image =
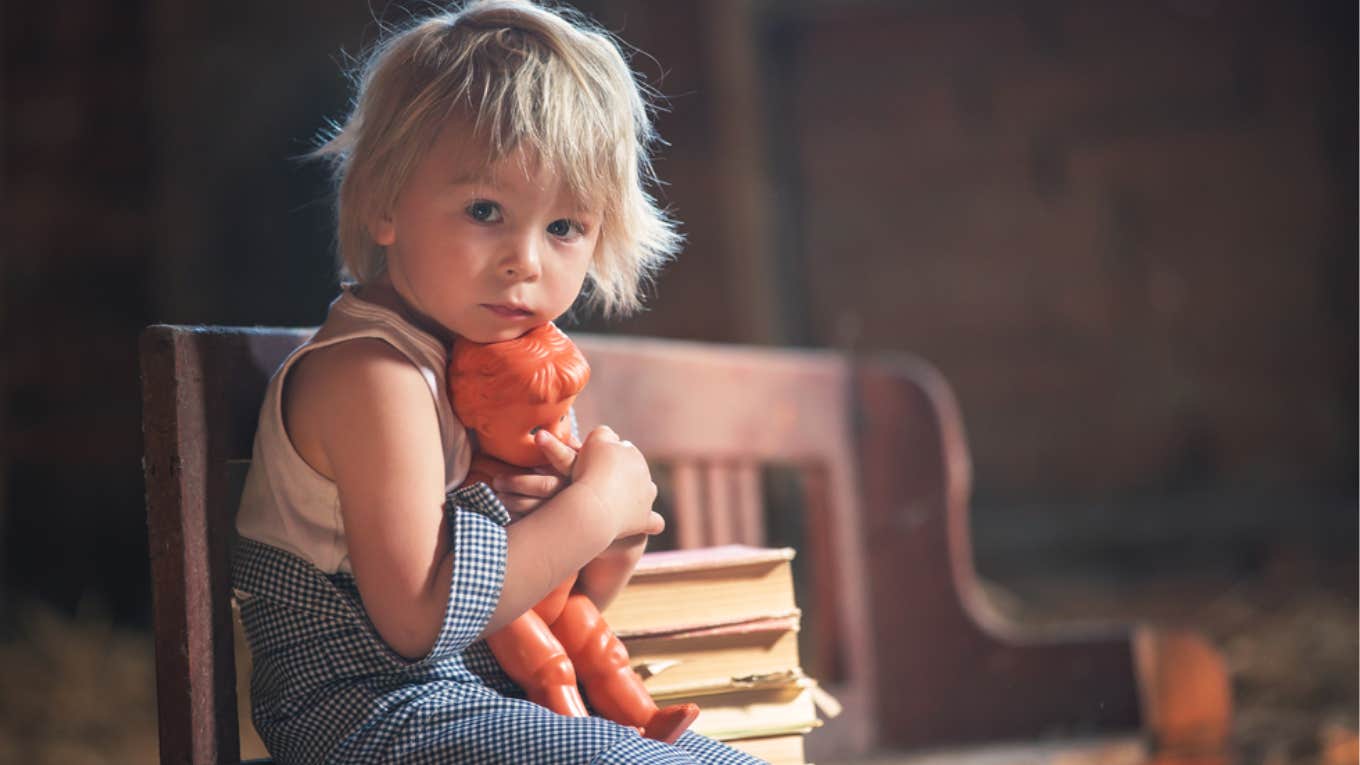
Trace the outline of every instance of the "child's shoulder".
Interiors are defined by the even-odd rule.
[[[420,369],[401,351],[385,340],[377,338],[361,337],[320,347],[305,354],[295,362],[284,384],[284,405],[304,403],[332,413],[346,411],[353,407],[366,407],[377,402],[401,401],[409,393],[422,407],[429,407],[429,387]]]
[[[330,456],[347,444],[363,442],[383,431],[404,430],[413,435],[432,428],[437,444],[438,426],[431,404],[430,387],[420,370],[406,355],[383,339],[359,337],[313,349],[295,360],[284,381],[281,400],[284,425],[295,449],[313,468],[333,479]]]
[[[305,384],[307,380],[330,387],[355,378],[362,380],[372,376],[419,374],[418,369],[404,353],[387,340],[377,337],[354,337],[338,342],[332,342],[310,350],[302,355],[294,362],[286,384],[290,386]]]

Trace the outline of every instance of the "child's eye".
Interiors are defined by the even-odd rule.
[[[475,220],[479,222],[489,223],[501,221],[501,212],[498,204],[484,200],[477,200],[468,205],[466,209],[467,214]]]
[[[579,224],[568,219],[559,219],[549,224],[547,228],[548,233],[555,237],[564,238],[583,233],[583,227]]]

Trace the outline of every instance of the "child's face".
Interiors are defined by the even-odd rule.
[[[601,212],[580,209],[562,182],[533,161],[522,166],[518,154],[508,157],[485,171],[481,160],[460,151],[467,134],[456,128],[446,128],[415,168],[389,216],[369,225],[375,241],[387,248],[387,270],[394,287],[414,308],[455,334],[482,343],[509,340],[564,313],[578,296],[598,240]]]

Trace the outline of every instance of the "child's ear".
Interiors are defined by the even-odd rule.
[[[375,217],[368,225],[369,232],[376,245],[387,247],[395,243],[396,236],[395,226],[390,214],[384,214]]]

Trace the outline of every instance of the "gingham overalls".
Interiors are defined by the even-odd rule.
[[[247,538],[238,538],[233,555],[234,586],[254,662],[251,680],[254,726],[278,763],[524,763],[628,763],[750,765],[761,761],[689,731],[674,746],[643,738],[634,730],[598,717],[563,717],[528,701],[501,670],[484,642],[476,640],[498,602],[505,569],[507,512],[484,483],[451,493],[445,506],[455,558],[444,622],[430,655],[412,663],[385,646],[368,619],[351,573],[326,574],[301,557]]]

